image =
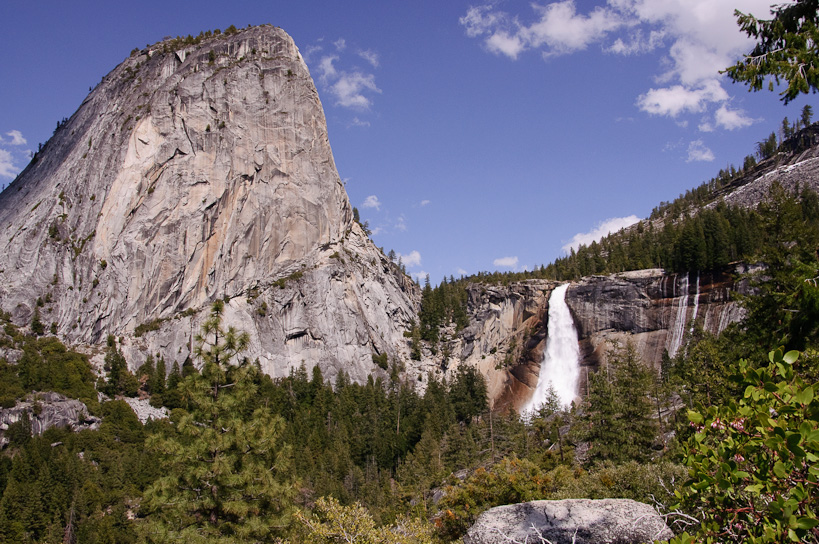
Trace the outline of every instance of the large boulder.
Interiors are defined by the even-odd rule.
[[[543,500],[495,507],[482,514],[464,537],[464,544],[500,544],[513,543],[542,544],[548,542],[552,544],[625,544],[650,543],[656,540],[666,540],[674,536],[663,519],[651,506],[628,499],[607,499],[601,500],[579,499],[568,499],[556,501]]]

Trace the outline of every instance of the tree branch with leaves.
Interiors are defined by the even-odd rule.
[[[798,0],[794,3],[775,6],[771,11],[772,18],[767,20],[759,19],[752,14],[735,11],[738,23],[742,31],[757,42],[753,50],[741,60],[724,71],[733,81],[749,84],[749,90],[757,91],[762,89],[766,80],[771,91],[783,81],[787,86],[780,94],[785,105],[802,93],[816,92],[819,85],[819,9],[819,0]]]

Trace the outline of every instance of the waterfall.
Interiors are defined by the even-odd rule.
[[[565,301],[565,297],[569,284],[564,284],[554,289],[549,300],[548,327],[546,348],[541,366],[537,388],[530,400],[524,408],[523,413],[531,413],[541,407],[548,399],[550,388],[554,391],[563,407],[568,407],[576,397],[580,371],[579,363],[580,357],[577,333],[569,308]]]
[[[700,290],[700,277],[698,272],[696,280],[696,292],[694,300],[694,304],[692,313],[691,322],[690,332],[694,332],[695,322],[696,318],[697,318],[699,302]]]
[[[668,348],[669,357],[674,357],[682,343],[686,321],[688,305],[688,299],[689,281],[687,273],[681,282],[680,293],[675,320],[673,324],[674,328]]]

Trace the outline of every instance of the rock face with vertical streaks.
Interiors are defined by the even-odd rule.
[[[643,361],[658,368],[666,351],[673,357],[696,322],[710,333],[718,334],[730,324],[741,319],[743,311],[737,302],[731,300],[731,291],[746,292],[747,287],[743,282],[737,286],[729,273],[708,273],[698,277],[666,273],[659,269],[650,269],[605,276],[596,276],[584,279],[569,289],[566,299],[575,319],[584,366],[595,367],[604,361],[611,342],[632,343]]]
[[[30,322],[38,297],[45,302],[40,318],[68,342],[93,346],[103,343],[108,333],[120,337],[130,366],[139,366],[147,353],[161,353],[169,364],[184,361],[212,301],[226,299],[225,323],[250,332],[252,340],[249,354],[272,375],[283,375],[296,366],[320,364],[331,376],[343,368],[359,381],[375,370],[371,355],[385,352],[395,359],[407,350],[403,334],[416,312],[418,288],[381,254],[354,221],[347,195],[336,171],[319,97],[305,64],[291,38],[279,28],[264,26],[206,38],[195,44],[167,40],[138,51],[109,73],[0,197],[0,305],[20,324]]]

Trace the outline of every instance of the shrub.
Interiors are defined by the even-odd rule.
[[[697,536],[697,541],[710,542],[719,541],[758,542],[813,541],[819,522],[816,518],[819,478],[819,398],[814,396],[814,386],[807,385],[796,369],[799,352],[777,350],[769,354],[769,365],[757,369],[743,359],[739,364],[739,373],[735,378],[744,391],[742,397],[723,406],[712,407],[703,413],[690,411],[688,415],[695,432],[687,443],[686,461],[691,477],[680,494],[682,506],[694,510],[701,521]],[[679,536],[676,542],[691,542],[690,534]]]
[[[378,355],[372,353],[372,360],[374,364],[375,364],[384,370],[388,370],[388,354],[385,352]]]
[[[135,329],[133,334],[137,337],[142,337],[145,333],[157,330],[159,329],[163,321],[163,320],[157,318],[139,325]]]

